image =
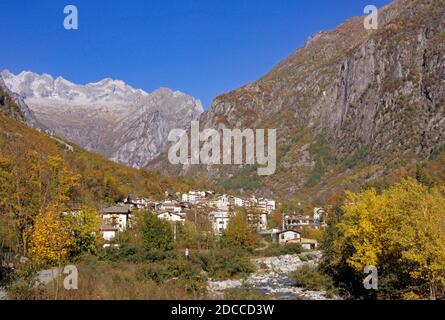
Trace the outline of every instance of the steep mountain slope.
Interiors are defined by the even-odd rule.
[[[427,158],[445,143],[445,1],[417,0],[398,0],[379,11],[379,29],[370,31],[363,27],[363,17],[352,18],[334,30],[317,34],[307,44],[278,65],[268,74],[256,82],[216,98],[211,108],[200,116],[201,127],[222,128],[277,128],[278,166],[276,174],[269,177],[258,178],[254,169],[225,166],[203,168],[191,167],[165,167],[165,153],[150,164],[179,174],[208,175],[211,180],[220,182],[228,188],[243,189],[248,188],[268,193],[280,194],[284,198],[297,196],[316,201],[323,198],[338,189],[354,188],[382,176],[390,168],[398,165],[420,161]]]
[[[50,185],[52,181],[50,172],[47,167],[53,157],[58,157],[64,167],[79,177],[80,183],[72,195],[72,200],[99,208],[104,205],[111,204],[128,194],[135,193],[145,196],[150,196],[161,199],[166,191],[184,191],[189,189],[190,185],[183,181],[178,183],[178,179],[145,170],[129,168],[105,159],[55,137],[31,128],[24,123],[25,118],[19,107],[5,91],[0,91],[0,187],[5,187],[10,185],[17,186],[17,195],[10,195],[19,197],[19,192],[26,194],[30,193],[29,189],[35,187],[29,179],[39,179],[46,182]],[[38,177],[32,174],[39,171]],[[2,176],[2,173],[7,173],[7,177]],[[27,206],[26,202],[19,205]],[[41,184],[39,188],[45,188]],[[9,182],[10,178],[15,180]]]
[[[18,75],[14,75],[8,71],[3,71],[1,75],[5,83],[10,90],[22,97],[35,114],[38,120],[57,134],[88,149],[120,163],[134,167],[143,167],[164,148],[169,131],[174,128],[183,128],[184,124],[196,119],[203,111],[201,102],[180,92],[173,92],[168,89],[162,88],[150,94],[133,88],[118,80],[106,79],[99,82],[85,85],[78,85],[59,77],[55,79],[46,74],[40,75],[30,72],[23,72]]]
[[[0,76],[0,109],[8,116],[20,121],[25,122],[28,126],[40,129],[44,128],[36,119],[33,112],[29,108],[23,100],[19,95],[11,92],[6,85]]]

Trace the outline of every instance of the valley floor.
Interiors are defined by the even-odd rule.
[[[310,291],[296,287],[295,282],[290,274],[305,265],[317,266],[321,256],[321,251],[298,254],[251,259],[258,270],[252,274],[245,280],[235,280],[209,281],[208,292],[209,297],[213,299],[220,299],[224,298],[226,294],[232,290],[239,290],[245,288],[249,288],[255,290],[259,296],[264,296],[265,299],[280,300],[328,300],[327,293],[320,291]]]

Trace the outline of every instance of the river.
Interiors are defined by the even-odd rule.
[[[276,300],[328,300],[325,292],[313,291],[308,291],[297,287],[291,277],[291,273],[306,264],[313,265],[317,265],[321,257],[321,252],[314,252],[292,255],[287,255],[276,257],[271,257],[251,259],[257,268],[256,272],[250,275],[247,279],[239,280],[209,281],[208,288],[210,298],[218,299],[222,299],[227,291],[233,289],[239,289],[246,285],[251,288],[255,289],[269,299]]]

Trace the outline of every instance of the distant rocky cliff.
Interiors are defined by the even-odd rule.
[[[38,129],[43,129],[43,127],[36,119],[33,112],[29,108],[20,96],[11,92],[7,87],[4,82],[0,76],[0,109],[8,116],[17,120],[21,121],[25,123],[31,127]]]
[[[193,120],[197,119],[203,111],[202,105],[200,101],[181,92],[174,92],[166,88],[162,88],[152,93],[147,93],[142,90],[137,90],[118,80],[106,79],[99,82],[85,85],[78,85],[59,77],[55,79],[51,76],[46,74],[40,75],[30,72],[22,72],[18,76],[4,70],[1,74],[8,89],[28,105],[38,120],[51,130],[57,135],[65,138],[89,150],[100,154],[120,163],[133,167],[143,167],[165,148],[169,131],[174,128],[184,128]]]

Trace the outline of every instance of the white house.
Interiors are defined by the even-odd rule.
[[[114,207],[107,208],[101,211],[101,215],[103,220],[106,224],[117,228],[121,232],[125,230],[130,226],[130,222],[131,208],[128,206],[116,206]]]
[[[281,244],[285,244],[289,242],[294,242],[297,240],[301,239],[301,233],[298,232],[293,230],[288,230],[278,233],[278,242]]]
[[[230,215],[228,211],[215,211],[210,213],[210,216],[212,221],[213,229],[215,233],[216,234],[220,234],[227,229],[230,217]]]
[[[242,198],[236,197],[231,197],[230,200],[230,204],[233,206],[239,207],[243,207],[244,205],[244,200]]]
[[[288,229],[297,229],[310,228],[318,230],[324,225],[321,224],[312,217],[308,216],[298,215],[285,215],[285,227]]]
[[[206,192],[200,191],[190,191],[187,193],[182,195],[182,201],[185,202],[189,202],[193,204],[195,204],[203,200],[206,196]]]
[[[257,206],[258,202],[258,199],[253,195],[253,196],[245,201],[244,200],[244,205],[247,207],[252,207]]]
[[[104,240],[107,241],[111,241],[115,239],[119,230],[117,228],[110,225],[104,225],[100,227],[100,231],[102,234]]]
[[[325,210],[322,208],[314,208],[314,216],[313,216],[315,221],[319,222],[324,221],[325,215]]]
[[[258,230],[262,231],[267,229],[268,225],[267,214],[261,214],[260,219],[258,223]]]
[[[277,201],[273,200],[262,198],[257,201],[257,206],[261,208],[269,213],[272,213],[275,209],[276,211],[276,202]]]
[[[227,211],[230,205],[229,198],[227,195],[223,195],[217,198],[219,199],[216,202],[216,206],[219,210],[223,211]]]
[[[181,204],[175,201],[168,200],[163,202],[158,206],[159,210],[164,211],[166,211],[174,213],[178,213],[178,214],[182,212],[183,208]]]
[[[136,195],[130,195],[125,198],[117,205],[124,206],[129,206],[133,208],[141,209],[145,209],[153,205],[154,203],[155,202],[147,198],[140,197]]]
[[[178,214],[169,212],[164,212],[157,215],[157,217],[158,219],[165,220],[171,223],[177,223],[182,224],[185,222],[185,218]]]
[[[257,231],[263,231],[267,230],[267,222],[268,222],[266,213],[250,213],[252,214],[248,214],[248,218],[249,224],[257,229]]]
[[[307,239],[301,238],[300,241],[300,243],[303,249],[306,250],[313,250],[317,248],[318,246],[318,241],[314,239]]]

